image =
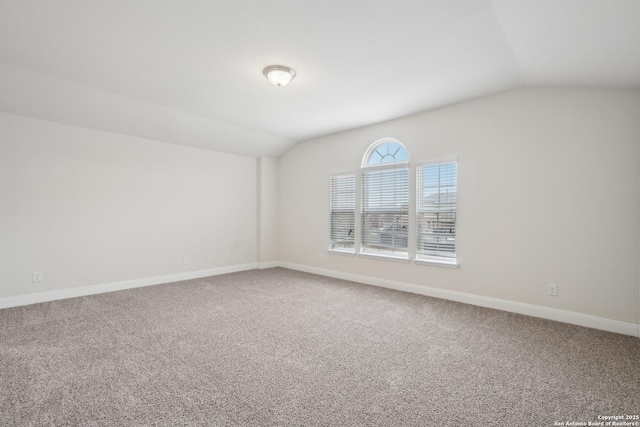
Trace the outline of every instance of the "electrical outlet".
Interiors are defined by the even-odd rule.
[[[33,272],[32,277],[32,282],[34,283],[38,283],[43,281],[43,273],[41,272]]]
[[[205,260],[206,258],[206,262],[211,262],[211,257],[210,255],[206,255]]]
[[[185,256],[183,258],[183,263],[184,265],[188,265],[189,263],[189,257]]]
[[[548,284],[547,287],[547,294],[550,296],[557,296],[557,286],[554,284]]]

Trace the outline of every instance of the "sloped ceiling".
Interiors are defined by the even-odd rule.
[[[640,0],[342,0],[304,1],[296,0],[172,1],[0,0],[0,111],[164,141],[250,156],[279,156],[296,142],[512,89],[529,86],[569,86],[619,88],[640,88]],[[272,63],[292,66],[298,75],[289,86],[280,89],[268,84],[261,70]]]

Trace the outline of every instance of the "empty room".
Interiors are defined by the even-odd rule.
[[[160,1],[0,0],[0,426],[640,426],[640,1],[634,0],[272,0],[166,0]]]

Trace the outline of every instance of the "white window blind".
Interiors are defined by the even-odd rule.
[[[408,216],[409,194],[409,169],[404,168],[368,170],[362,172],[362,253],[374,253],[397,255],[407,255],[408,249]]]
[[[355,218],[355,175],[348,175],[332,176],[330,179],[330,194],[331,228],[330,235],[331,241],[331,249],[354,252]]]
[[[417,210],[417,248],[416,255],[418,259],[439,260],[446,262],[456,262],[456,216],[457,194],[457,162],[441,162],[418,167],[416,172],[417,188],[416,206]]]

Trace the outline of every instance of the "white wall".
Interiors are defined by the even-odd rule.
[[[266,263],[278,261],[278,159],[263,156],[258,159],[257,167],[258,183],[258,231],[257,235],[258,255],[258,263]]]
[[[279,254],[282,261],[308,266],[556,308],[636,324],[639,318],[639,233],[638,120],[639,114],[638,91],[630,90],[524,89],[305,142],[295,147],[279,159]],[[336,255],[327,252],[329,231],[328,199],[330,174],[357,170],[366,148],[381,137],[396,137],[408,147],[412,164],[427,160],[455,157],[459,158],[458,219],[458,249],[460,268],[452,269]],[[558,297],[546,296],[546,283],[558,284]]]
[[[256,159],[226,154],[32,119],[0,113],[0,298],[40,292],[250,263],[256,263]],[[33,271],[44,272],[44,281],[38,285],[30,282]],[[183,265],[183,256],[191,257],[189,265]]]

